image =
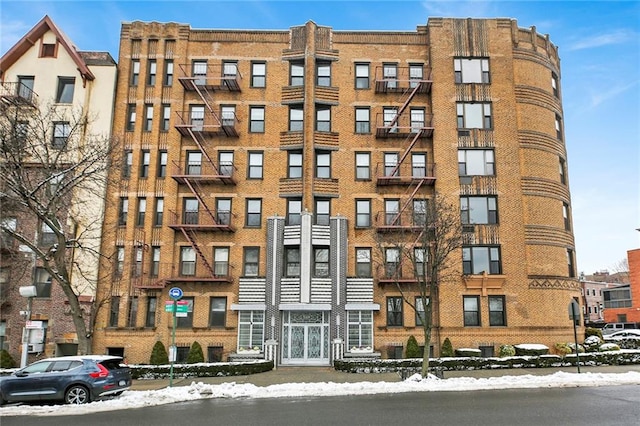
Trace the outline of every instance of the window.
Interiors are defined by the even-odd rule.
[[[302,178],[302,165],[303,157],[302,152],[298,151],[288,151],[288,178],[294,179],[295,178]]]
[[[371,248],[356,248],[356,277],[371,277],[372,275],[371,250]]]
[[[331,153],[328,151],[316,151],[316,178],[331,178]]]
[[[143,263],[142,265],[143,257],[143,248],[141,244],[137,244],[137,245],[134,252],[135,256],[135,262],[132,274],[133,277],[139,277],[142,275]]]
[[[485,58],[455,58],[454,63],[455,83],[489,83],[489,61]]]
[[[134,104],[128,104],[127,109],[127,121],[126,130],[129,131],[134,131],[136,118],[136,105]]]
[[[348,340],[347,345],[347,352],[352,348],[373,348],[373,318],[372,311],[362,311],[356,310],[347,312],[347,336]]]
[[[163,222],[164,198],[156,198],[155,203],[154,219],[153,224],[157,227],[162,226]]]
[[[328,226],[330,223],[330,199],[315,199],[315,224],[320,225],[324,225]]]
[[[355,63],[355,89],[369,89],[369,63]]]
[[[562,118],[558,115],[556,113],[555,120],[555,124],[557,139],[562,140]]]
[[[427,221],[428,203],[428,199],[414,199],[412,204],[413,204],[412,220],[414,226],[423,227],[426,225]]]
[[[191,247],[183,246],[180,250],[180,274],[183,276],[194,276],[196,267],[196,255],[195,250]]]
[[[630,286],[624,286],[624,287],[605,289],[603,293],[604,308],[629,308],[632,306],[632,302],[631,291]]]
[[[110,327],[117,327],[118,325],[119,310],[120,300],[120,296],[112,296],[110,302],[109,328]]]
[[[457,103],[457,127],[460,129],[471,129],[475,128],[482,129],[492,129],[491,104],[487,103]]]
[[[40,242],[39,240],[40,245],[48,247],[53,245],[57,243],[57,237],[53,230],[45,223],[43,221],[41,224]]]
[[[138,210],[137,215],[136,226],[140,227],[144,226],[144,223],[146,211],[146,198],[138,198]]]
[[[222,66],[223,77],[236,77],[238,73],[238,70],[237,61],[223,61]]]
[[[568,274],[569,277],[575,277],[574,255],[574,253],[572,249],[567,249],[566,253],[567,253]]]
[[[420,82],[424,80],[423,75],[423,71],[424,67],[423,64],[410,64],[409,67],[410,88],[415,88]]]
[[[142,153],[141,157],[140,176],[142,178],[146,178],[149,176],[150,156],[150,151],[146,150],[143,150]]]
[[[398,153],[384,153],[384,166],[385,176],[399,176],[398,170],[399,166],[398,165]]]
[[[218,155],[218,162],[219,166],[218,171],[220,175],[229,177],[233,175],[234,165],[234,155],[233,151],[220,151]]]
[[[198,105],[191,105],[190,108],[190,123],[194,131],[202,131],[204,127],[204,106]]]
[[[289,247],[285,249],[285,269],[284,273],[286,277],[300,277],[300,249],[296,247],[296,248]]]
[[[480,326],[480,320],[479,297],[477,296],[463,296],[463,306],[464,326]]]
[[[214,259],[214,275],[218,277],[227,277],[229,274],[229,247],[216,247],[213,249]]]
[[[165,60],[164,67],[164,74],[163,85],[166,86],[172,86],[173,80],[174,68],[174,64],[172,60]]]
[[[368,180],[371,178],[370,163],[370,153],[366,152],[361,152],[359,153],[355,153],[356,170],[356,174],[355,178],[358,180]]]
[[[226,105],[221,107],[221,114],[222,126],[233,127],[235,126],[236,115],[235,112],[235,106],[231,105]]]
[[[164,178],[166,176],[167,158],[167,151],[161,150],[163,151],[159,151],[157,176],[160,178]]]
[[[248,227],[261,227],[261,215],[262,199],[246,199],[246,221],[245,225]]]
[[[370,109],[362,107],[355,107],[355,132],[361,134],[366,134],[370,133]]]
[[[356,227],[360,228],[371,227],[371,199],[356,199]]]
[[[170,129],[170,121],[171,109],[170,105],[164,104],[162,107],[161,131],[164,132],[168,132]]]
[[[494,154],[493,150],[458,150],[458,168],[460,176],[475,176],[473,175],[488,176],[495,175],[495,171]]]
[[[253,62],[251,65],[251,87],[262,88],[266,86],[266,64],[262,62]]]
[[[317,86],[324,87],[331,87],[331,63],[324,61],[318,61],[316,65],[317,79],[317,83],[316,81]]]
[[[17,219],[14,217],[4,217],[0,219],[0,226],[6,230],[15,232],[17,228]],[[14,242],[14,237],[6,233],[0,231],[0,249],[4,249],[13,246]]]
[[[250,106],[250,122],[249,131],[253,133],[265,133],[265,110],[264,106]]]
[[[203,86],[206,84],[207,70],[207,60],[194,60],[192,63],[192,75],[194,78],[193,83],[197,86]]]
[[[0,348],[5,349],[7,349],[6,342],[6,334],[7,336],[6,329],[6,321],[1,319],[0,324]]]
[[[385,277],[388,278],[400,277],[400,249],[393,247],[395,248],[385,248]]]
[[[33,284],[36,288],[36,297],[40,297],[45,298],[51,297],[51,290],[52,278],[48,271],[41,267],[36,267],[34,274],[34,282]]]
[[[148,296],[147,299],[146,315],[145,322],[145,327],[155,327],[156,322],[157,300],[157,296]]]
[[[386,199],[384,203],[385,207],[385,225],[400,225],[400,203],[399,199]]]
[[[388,89],[393,89],[397,88],[397,64],[383,64],[383,78],[385,81]]]
[[[69,104],[73,102],[75,79],[74,77],[58,77],[58,84],[56,98],[56,103],[64,103]]]
[[[294,131],[303,131],[303,111],[302,107],[296,106],[291,106],[289,110],[289,131],[293,132]]]
[[[226,324],[226,307],[227,297],[210,297],[210,304],[209,327],[224,327]]]
[[[426,171],[426,167],[427,155],[424,153],[412,153],[411,159],[412,167],[412,177],[416,177],[419,178],[427,176]]]
[[[570,219],[569,214],[569,205],[565,202],[563,202],[563,217],[565,230],[570,231],[571,229]]]
[[[53,149],[62,149],[66,146],[68,139],[70,135],[71,129],[69,122],[55,122],[54,127],[52,145]]]
[[[138,60],[132,60],[131,69],[131,76],[130,85],[132,86],[136,86],[139,84],[140,68],[140,61]]]
[[[190,296],[191,297],[182,297],[181,302],[187,304],[187,316],[183,317],[176,317],[176,328],[189,328],[193,327],[194,307],[194,297]],[[186,361],[186,356],[188,353],[189,347],[186,347],[186,353],[183,359]],[[180,359],[180,355],[178,355],[178,362]],[[181,348],[176,348],[179,350]]]
[[[555,97],[559,97],[559,80],[557,75],[554,71],[551,74],[551,84],[553,93]]]
[[[39,57],[56,57],[56,50],[57,45],[54,43],[42,43]],[[2,348],[1,344],[0,348]]]
[[[199,151],[187,151],[186,156],[187,157],[186,172],[187,175],[195,175],[197,176],[202,174],[202,153]]]
[[[289,199],[287,202],[287,225],[300,225],[301,221],[301,207],[302,203],[300,199]]]
[[[387,326],[403,326],[403,301],[402,297],[395,296],[393,297],[387,297]]]
[[[151,257],[150,274],[152,277],[156,277],[159,275],[160,263],[160,247],[158,246],[153,246],[151,249]]]
[[[120,198],[119,206],[118,225],[121,226],[126,226],[127,222],[128,210],[128,200],[125,196]]]
[[[32,101],[34,93],[33,91],[34,87],[35,77],[33,76],[18,76],[18,82],[17,95],[26,100]]]
[[[326,106],[316,106],[316,131],[329,132],[331,131],[331,111],[330,107]]]
[[[422,130],[425,126],[425,113],[424,109],[420,108],[411,108],[410,113],[410,124],[412,133],[417,133]]]
[[[240,311],[239,314],[238,341],[238,349],[256,349],[263,350],[264,330],[264,311]]]
[[[505,296],[488,296],[489,314],[489,326],[506,326],[505,300]]]
[[[461,211],[461,220],[462,224],[494,224],[498,223],[497,210],[497,198],[492,196],[490,197],[460,197]]]
[[[290,86],[304,86],[304,64],[300,62],[292,62],[290,66]]]
[[[559,159],[559,172],[560,182],[565,185],[566,185],[567,181],[566,180],[566,163],[564,159],[560,158]]]
[[[231,217],[231,198],[216,198],[216,209],[215,216],[217,224],[222,225],[230,225]]]
[[[325,247],[319,248],[317,247],[313,249],[314,254],[313,277],[329,277],[330,272],[329,267],[329,248]]]
[[[148,68],[147,85],[150,86],[154,86],[156,83],[157,66],[157,62],[154,60],[149,60],[148,64]]]
[[[426,315],[425,310],[425,305],[424,305],[422,297],[416,297],[415,300],[415,325],[418,326],[422,326],[423,324],[423,319]],[[428,305],[430,302],[429,298],[427,296],[426,304]]]
[[[245,247],[243,255],[243,276],[250,277],[254,277],[259,275],[259,259],[260,247]]]
[[[263,179],[263,152],[253,152],[249,151],[248,154],[248,168],[247,179]]]
[[[398,131],[397,122],[398,109],[395,107],[383,107],[383,126],[388,129],[389,132],[394,133]]]
[[[121,277],[124,270],[124,266],[125,250],[123,246],[116,246],[116,262],[115,269],[114,271],[116,276]]]
[[[128,300],[128,304],[127,327],[135,327],[137,322],[138,302],[138,296],[130,296]]]
[[[489,274],[501,274],[501,269],[500,252],[499,247],[483,246],[463,247],[463,274],[467,275],[474,274],[481,274],[485,272]]]

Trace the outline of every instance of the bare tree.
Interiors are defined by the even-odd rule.
[[[1,178],[0,228],[3,237],[14,238],[21,246],[21,252],[31,253],[36,263],[47,271],[53,282],[60,286],[66,297],[78,340],[78,353],[85,354],[91,350],[91,337],[97,309],[103,304],[96,302],[89,305],[83,304],[83,296],[90,300],[94,297],[97,281],[100,240],[108,166],[113,162],[111,154],[117,145],[106,136],[91,134],[91,124],[95,117],[90,117],[85,110],[63,105],[50,104],[42,107],[3,99],[0,108],[0,168]],[[16,227],[16,218],[27,225]]]
[[[451,254],[461,248],[463,239],[459,208],[438,195],[414,204],[414,208],[409,219],[402,212],[396,214],[398,220],[404,215],[403,224],[410,220],[411,226],[399,227],[400,231],[387,233],[378,239],[378,248],[383,260],[385,276],[395,284],[403,299],[414,311],[422,329],[424,340],[424,351],[421,372],[422,377],[427,377],[429,368],[429,351],[432,335],[432,330],[436,325],[434,315],[438,311],[439,295],[439,286],[445,282],[459,279],[461,272],[451,259]],[[392,217],[387,221],[394,221]]]

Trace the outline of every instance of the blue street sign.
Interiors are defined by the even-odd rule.
[[[174,300],[178,300],[182,298],[183,296],[183,292],[180,288],[176,287],[174,287],[169,290],[169,294],[170,298]]]

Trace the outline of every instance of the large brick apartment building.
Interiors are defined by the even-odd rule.
[[[175,337],[178,361],[185,358],[190,345],[197,340],[209,361],[270,356],[283,365],[327,365],[337,356],[400,356],[409,336],[423,337],[415,315],[386,273],[398,260],[391,246],[380,252],[379,245],[415,228],[424,204],[438,194],[461,208],[465,245],[454,253],[460,279],[441,285],[431,351],[438,356],[443,339],[449,338],[454,347],[476,347],[493,355],[501,344],[567,342],[574,338],[566,306],[581,295],[576,273],[560,85],[560,64],[557,48],[534,28],[522,29],[511,19],[432,19],[414,31],[336,31],[312,22],[279,31],[193,29],[187,24],[130,22],[122,25],[113,133],[125,146],[123,168],[112,170],[119,182],[109,189],[102,244],[104,254],[112,254],[112,279],[101,282],[98,299],[109,300],[109,308],[102,310],[94,337],[94,351],[126,355],[129,362],[147,362],[156,340],[171,345],[172,315],[165,311],[170,287],[183,290]]]

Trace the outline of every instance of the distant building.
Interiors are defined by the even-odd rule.
[[[629,268],[629,283],[603,290],[604,318],[606,322],[636,322],[640,323],[640,249],[634,249],[627,252]]]
[[[83,135],[103,135],[106,141],[110,135],[113,111],[113,94],[117,71],[116,63],[108,53],[79,51],[73,42],[46,16],[0,58],[0,106],[4,114],[19,114],[38,107],[45,120],[52,118],[50,122],[44,122],[48,138],[42,141],[42,148],[52,155],[39,158],[63,158],[73,115],[82,111],[87,117]],[[0,347],[7,350],[17,362],[21,357],[22,335],[26,320],[30,320],[28,332],[28,350],[31,361],[37,356],[75,354],[77,350],[77,338],[73,324],[68,315],[67,299],[61,288],[52,282],[52,278],[26,246],[2,233],[0,249]],[[89,249],[99,250],[101,230],[93,224],[101,224],[104,211],[104,196],[92,194],[92,198],[81,211],[73,211],[73,199],[69,200],[64,226],[74,226]],[[38,241],[39,249],[52,252],[58,249],[54,235],[49,227],[30,214],[4,205],[0,221],[3,225],[19,231],[31,241]],[[84,250],[75,250],[69,268],[81,263],[85,275],[73,275],[72,283],[86,309],[90,309],[95,297],[98,268],[96,257],[88,256]],[[51,182],[61,182],[50,175],[57,173],[50,162],[28,159],[25,168],[31,178],[38,176],[51,177]],[[19,295],[19,287],[35,286],[38,294],[34,297],[30,316],[25,315],[27,299]],[[77,189],[72,196],[86,201],[87,193]],[[104,194],[104,186],[91,188],[99,194]],[[30,123],[17,122],[16,127],[20,124],[28,127]],[[0,192],[3,186],[4,175],[0,182]],[[82,144],[84,136],[74,143]]]

